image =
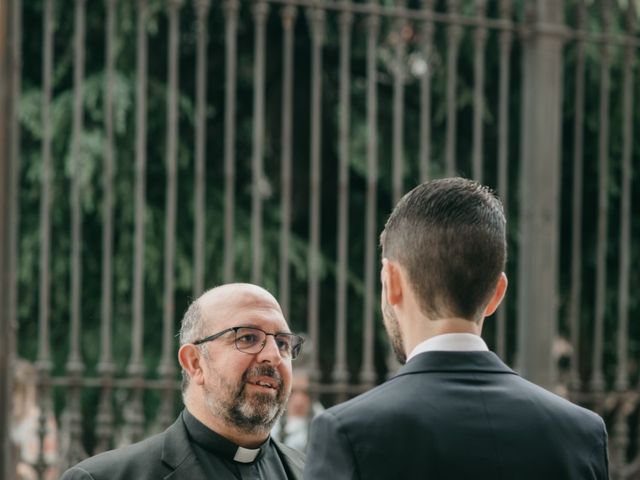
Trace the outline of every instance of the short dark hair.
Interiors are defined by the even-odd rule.
[[[506,261],[506,222],[502,205],[491,189],[465,178],[446,178],[425,182],[410,191],[401,199],[392,212],[381,235],[382,257],[399,263],[407,272],[409,280],[424,313],[432,319],[453,316],[475,321],[480,320],[484,309],[489,301]]]

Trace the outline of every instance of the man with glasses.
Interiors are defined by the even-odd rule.
[[[304,339],[290,332],[279,305],[273,296],[260,287],[248,284],[229,284],[209,290],[190,305],[182,320],[178,357],[183,377],[182,391],[185,408],[174,424],[164,432],[139,443],[85,460],[64,474],[61,480],[142,479],[159,479],[164,478],[192,480],[275,479],[302,479],[304,456],[300,453],[270,438],[271,429],[283,413],[291,390],[292,362],[300,352]]]
[[[505,294],[506,226],[502,205],[489,189],[462,177],[424,182],[402,198],[389,217],[380,240],[382,248],[381,299],[384,324],[398,360],[405,365],[387,383],[319,415],[312,423],[304,480],[348,479],[377,480],[425,479],[434,480],[500,479],[537,480],[607,480],[607,436],[604,423],[598,415],[575,405],[521,378],[491,352],[480,335],[485,317],[492,315]]]

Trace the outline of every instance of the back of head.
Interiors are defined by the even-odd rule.
[[[491,190],[473,181],[461,178],[448,178],[426,182],[418,186],[404,196],[391,213],[381,237],[382,256],[398,263],[406,270],[409,281],[424,314],[432,319],[455,317],[478,321],[496,286],[497,281],[505,266],[506,252],[505,218],[502,205]]]

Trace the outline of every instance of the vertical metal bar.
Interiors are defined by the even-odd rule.
[[[144,414],[142,404],[142,397],[143,393],[141,385],[145,369],[143,358],[144,298],[144,267],[145,223],[146,195],[146,141],[147,119],[147,75],[148,51],[146,28],[148,11],[147,6],[147,0],[138,0],[137,5],[138,14],[136,30],[137,34],[136,45],[137,50],[136,79],[136,141],[135,210],[133,293],[133,312],[131,340],[131,356],[127,368],[127,372],[134,380],[134,386],[128,408],[125,412],[125,437],[130,442],[137,440],[142,436],[144,423]]]
[[[422,47],[422,54],[425,65],[425,70],[420,79],[420,175],[422,183],[430,178],[431,136],[431,67],[430,63],[433,46],[433,38],[435,27],[434,21],[425,21],[422,26],[422,34],[423,38]],[[424,12],[429,13],[433,13],[434,0],[422,0],[421,7]]]
[[[338,223],[337,227],[338,235],[338,262],[336,302],[336,342],[335,346],[336,360],[332,374],[332,380],[342,387],[348,382],[349,376],[347,365],[347,285],[348,245],[349,173],[350,100],[351,76],[350,68],[351,58],[351,38],[353,19],[352,13],[348,11],[350,0],[343,0],[344,10],[339,16],[340,42],[340,73],[339,96],[339,168],[338,191]]]
[[[500,70],[499,74],[498,137],[498,177],[497,186],[503,205],[505,217],[508,221],[509,200],[508,195],[509,191],[508,170],[509,126],[509,110],[508,105],[510,86],[510,60],[513,35],[510,29],[500,31],[499,42]],[[506,359],[506,318],[507,304],[505,299],[497,312],[496,347],[496,351],[500,357]],[[501,19],[507,26],[511,27],[511,0],[500,0],[499,6]]]
[[[292,111],[293,87],[293,63],[294,29],[297,13],[296,7],[287,4],[281,12],[283,31],[283,74],[282,107],[281,168],[281,203],[282,215],[280,227],[280,254],[279,277],[279,300],[285,318],[289,319],[290,299],[289,251],[291,223],[292,167]]]
[[[165,238],[164,261],[164,288],[163,333],[162,353],[158,371],[165,383],[163,398],[157,421],[160,427],[167,427],[173,419],[174,392],[172,383],[175,379],[176,368],[174,359],[173,342],[174,336],[173,331],[175,311],[175,294],[174,290],[176,225],[177,190],[178,118],[179,60],[179,11],[182,5],[182,0],[168,0],[169,30],[168,59],[167,129],[167,151],[166,166],[167,170]]]
[[[205,158],[206,126],[206,109],[207,105],[206,84],[207,59],[206,55],[208,36],[207,20],[210,6],[210,0],[194,0],[196,15],[196,101],[195,164],[194,179],[195,189],[194,210],[195,214],[194,225],[194,266],[193,295],[195,299],[202,293],[204,286],[205,248],[204,242],[206,217],[205,200],[206,171]]]
[[[605,388],[603,372],[603,350],[604,322],[606,295],[606,258],[608,243],[607,239],[608,221],[608,201],[609,157],[608,153],[609,145],[610,75],[610,46],[604,42],[601,46],[600,90],[599,121],[600,128],[599,136],[598,163],[599,167],[598,202],[598,215],[596,263],[596,288],[593,357],[593,368],[590,386],[593,391],[601,391]],[[610,24],[610,0],[601,0],[603,32],[608,33]]]
[[[633,117],[634,94],[633,89],[633,73],[635,66],[635,48],[631,43],[627,43],[624,50],[623,93],[622,99],[623,123],[623,142],[622,163],[620,213],[621,222],[620,229],[620,248],[618,290],[618,344],[617,351],[619,356],[616,380],[616,389],[623,391],[628,388],[628,332],[629,310],[629,284],[631,264],[631,241],[630,237],[632,213],[631,208],[632,173]],[[631,39],[635,33],[635,23],[636,19],[634,3],[629,1],[625,19],[627,34]],[[626,452],[626,444],[622,450]]]
[[[223,6],[226,18],[225,27],[225,35],[226,55],[225,59],[226,71],[225,120],[224,169],[225,183],[225,199],[224,208],[225,212],[224,233],[224,282],[228,283],[234,280],[234,266],[235,250],[234,246],[235,216],[235,143],[236,102],[236,84],[238,12],[240,5],[239,0],[225,0]]]
[[[42,117],[42,164],[41,175],[40,220],[39,291],[38,350],[36,368],[38,375],[38,406],[40,410],[38,420],[38,438],[39,442],[38,455],[35,467],[39,478],[42,478],[47,465],[44,450],[44,444],[45,438],[48,433],[48,417],[51,410],[51,402],[49,380],[52,367],[50,352],[50,335],[49,331],[50,313],[50,248],[51,227],[50,223],[52,170],[51,164],[52,138],[51,105],[53,69],[53,47],[54,25],[53,17],[54,5],[54,0],[45,0],[43,16],[43,43],[42,48],[43,54],[42,73],[43,77],[41,113]]]
[[[393,181],[392,195],[394,206],[400,199],[404,191],[403,180],[404,167],[403,150],[404,135],[403,137],[404,121],[404,90],[406,63],[405,58],[406,46],[404,38],[405,28],[408,26],[406,20],[399,18],[395,21],[396,39],[394,48],[393,77],[393,116],[392,145]],[[400,9],[406,8],[406,0],[398,0],[397,5]]]
[[[635,405],[631,402],[622,397],[620,404],[617,410],[613,429],[614,435],[611,441],[611,478],[623,480],[632,477],[627,475],[628,467],[626,457],[629,438],[629,415],[635,409]]]
[[[374,362],[374,347],[375,295],[376,263],[375,259],[377,242],[376,233],[378,165],[378,157],[377,144],[378,128],[377,117],[378,113],[377,102],[377,67],[376,50],[381,18],[372,14],[367,20],[367,66],[367,126],[368,130],[367,151],[367,179],[365,233],[365,281],[363,345],[363,353],[362,364],[359,376],[360,383],[366,386],[375,385],[376,377]],[[370,5],[375,5],[377,0],[370,0]]]
[[[72,171],[71,200],[71,221],[72,225],[71,254],[71,314],[70,351],[66,367],[71,383],[68,394],[67,413],[68,413],[70,441],[69,448],[65,459],[68,465],[75,464],[86,456],[81,440],[82,430],[82,417],[80,397],[80,381],[84,366],[81,358],[80,345],[81,319],[81,295],[82,281],[81,277],[82,233],[82,214],[80,201],[82,186],[83,149],[81,145],[83,128],[84,71],[85,55],[84,43],[85,39],[85,0],[75,0],[74,68],[74,81],[73,126],[71,152]]]
[[[251,279],[254,284],[260,284],[262,280],[263,252],[263,220],[262,216],[263,204],[264,175],[263,168],[264,144],[265,81],[266,55],[266,24],[268,16],[269,6],[266,1],[260,0],[254,6],[255,34],[254,95],[253,128],[252,179],[252,254],[252,270]]]
[[[105,36],[106,54],[106,61],[104,114],[105,140],[103,185],[104,194],[103,207],[103,235],[101,321],[101,353],[98,370],[101,376],[102,389],[100,403],[97,417],[96,434],[98,438],[97,451],[104,451],[109,449],[111,439],[113,435],[113,411],[111,403],[112,380],[115,369],[112,356],[112,280],[113,244],[113,178],[114,174],[113,101],[114,67],[114,42],[115,32],[116,0],[106,0],[106,32]]]
[[[559,174],[561,159],[561,120],[563,65],[562,61],[563,39],[550,32],[564,26],[563,3],[552,0],[538,0],[530,5],[536,14],[530,33],[523,46],[523,109],[522,124],[520,200],[519,204],[520,240],[518,263],[518,363],[523,376],[547,388],[555,386],[557,370],[551,351],[552,342],[557,333],[557,294],[559,219]]]
[[[569,308],[569,322],[572,348],[570,370],[570,386],[576,390],[580,388],[579,361],[580,329],[582,278],[582,234],[583,156],[585,93],[585,45],[583,37],[578,37],[576,45],[575,112],[574,138],[573,177],[572,237],[571,278],[571,284]],[[586,9],[584,0],[580,0],[577,9],[577,30],[581,30],[585,27]]]
[[[457,129],[456,95],[457,83],[457,65],[460,45],[462,34],[462,28],[457,23],[451,23],[447,28],[447,87],[446,92],[447,112],[446,135],[446,150],[445,159],[447,176],[454,176],[456,172],[456,150],[455,145]],[[447,0],[448,12],[451,15],[457,15],[459,11],[459,0]]]
[[[8,311],[10,327],[7,331],[11,345],[10,351],[11,355],[16,354],[16,336],[18,325],[17,309],[18,301],[18,268],[19,256],[18,235],[20,228],[19,201],[19,188],[21,167],[20,162],[20,146],[21,132],[19,120],[20,109],[22,61],[21,49],[22,35],[22,0],[14,0],[11,13],[12,23],[11,28],[12,32],[10,45],[12,50],[11,59],[11,83],[12,91],[11,100],[12,104],[11,108],[10,169],[9,201],[10,209],[10,215],[9,222],[13,225],[10,229],[11,234],[9,238],[9,261],[8,270],[9,280],[7,292],[8,296]]]
[[[322,74],[322,48],[325,32],[325,11],[319,8],[309,8],[307,12],[310,25],[312,42],[311,63],[311,137],[310,156],[311,160],[310,177],[310,226],[308,304],[309,336],[315,340],[317,346],[312,351],[310,362],[311,377],[314,381],[318,380],[320,375],[318,353],[320,348],[319,329],[319,282],[321,198],[321,114]]]
[[[475,29],[474,36],[475,45],[474,58],[474,95],[473,128],[472,163],[472,175],[475,180],[481,183],[483,182],[483,149],[484,137],[483,132],[484,94],[485,72],[484,64],[485,56],[485,49],[487,38],[487,28],[483,27],[486,13],[486,0],[475,0],[476,10],[476,18],[480,21],[480,25]]]
[[[19,37],[20,27],[14,24],[15,9],[21,8],[18,2],[9,1],[0,3],[0,273],[0,316],[0,326],[5,333],[0,339],[0,476],[9,480],[14,479],[16,474],[14,452],[10,436],[12,417],[12,363],[14,355],[13,334],[9,333],[13,327],[10,311],[11,299],[9,293],[11,280],[10,276],[5,274],[10,267],[11,246],[13,234],[12,229],[12,211],[14,207],[11,193],[12,165],[16,161],[12,157],[14,151],[10,138],[15,127],[16,106],[13,99],[15,84],[14,68],[16,68],[15,45]]]

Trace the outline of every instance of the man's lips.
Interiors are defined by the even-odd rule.
[[[246,382],[259,387],[277,390],[279,389],[279,382],[275,379],[271,377],[266,377],[262,376],[262,377],[251,378]]]

